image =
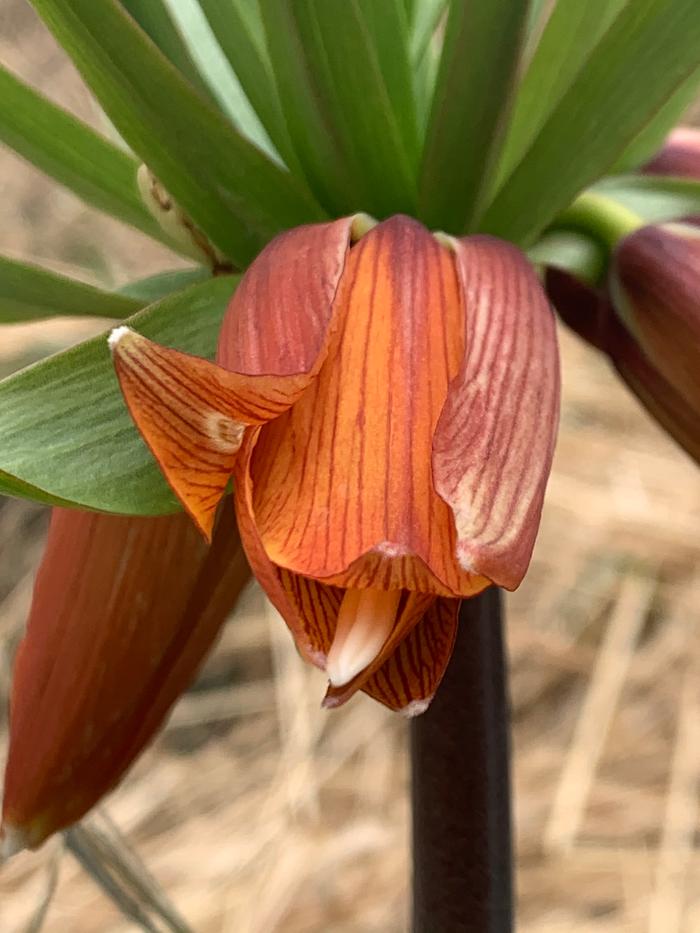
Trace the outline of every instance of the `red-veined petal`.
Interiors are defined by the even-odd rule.
[[[9,837],[33,848],[50,834],[80,818],[118,781],[161,724],[175,700],[189,684],[249,576],[231,506],[222,515],[209,548],[185,514],[153,518],[134,518],[54,509],[44,557],[37,576],[28,627],[15,659],[11,704],[10,740],[3,807],[4,823]]]
[[[254,261],[234,294],[223,323],[217,352],[218,365],[159,345],[125,327],[116,328],[110,339],[115,367],[130,413],[177,496],[205,535],[210,536],[217,507],[229,481],[245,427],[271,420],[293,405],[319,372],[334,332],[333,301],[345,260],[354,221],[351,217],[336,222],[302,227],[283,233],[270,243]]]
[[[451,657],[456,636],[460,601],[455,599],[438,598],[408,635],[379,669],[363,683],[362,690],[392,710],[400,711],[409,716],[418,715],[426,710],[438,687]]]
[[[253,376],[234,373],[206,360],[164,347],[125,327],[113,331],[110,341],[115,369],[130,413],[171,487],[202,532],[209,538],[213,526],[217,507],[229,482],[245,428],[277,416],[297,400],[308,384],[308,376]]]
[[[511,590],[518,585],[527,569],[536,535],[556,437],[560,390],[558,350],[554,319],[543,289],[524,255],[514,246],[483,235],[454,241],[466,321],[465,352],[458,371],[450,386],[434,439],[433,462],[436,489],[453,510],[457,531],[457,554],[464,569],[481,575]]]
[[[350,250],[337,295],[339,336],[318,378],[291,410],[262,428],[252,459],[252,509],[263,546],[272,563],[335,585],[420,590],[425,592],[469,595],[488,583],[460,568],[455,558],[455,531],[450,509],[434,490],[431,463],[432,439],[451,379],[457,373],[463,353],[464,318],[453,255],[418,223],[400,215],[375,227]]]

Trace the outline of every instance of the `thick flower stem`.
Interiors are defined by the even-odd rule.
[[[513,928],[511,818],[509,764],[510,751],[509,710],[503,642],[500,592],[493,587],[477,597],[463,601],[456,647],[443,681],[429,710],[412,721],[411,730],[414,886],[413,905],[413,933],[509,933]]]

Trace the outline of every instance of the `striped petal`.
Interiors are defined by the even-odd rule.
[[[218,346],[218,365],[157,344],[125,327],[116,328],[110,339],[115,368],[131,415],[174,491],[203,533],[210,537],[218,504],[230,479],[245,427],[272,420],[295,403],[319,372],[334,332],[334,299],[354,225],[363,219],[346,218],[332,223],[297,228],[279,236],[266,247],[251,266],[235,292],[224,320]]]
[[[509,589],[516,588],[525,574],[534,544],[553,452],[558,420],[560,384],[558,352],[554,319],[545,294],[525,256],[512,245],[484,236],[476,236],[455,242],[457,268],[462,289],[466,327],[465,351],[452,383],[436,430],[433,451],[433,467],[436,489],[453,511],[457,532],[457,556],[462,567]]]
[[[119,779],[160,726],[173,703],[190,682],[248,578],[248,570],[236,530],[232,508],[224,511],[209,548],[185,515],[138,519],[54,509],[45,554],[37,577],[28,628],[15,660],[3,816],[6,842],[35,848],[51,833],[81,818]]]
[[[446,595],[470,595],[489,582],[459,567],[455,559],[455,530],[449,507],[434,491],[431,464],[432,439],[452,378],[457,374],[463,354],[464,318],[453,255],[417,222],[405,217],[395,217],[373,228],[350,250],[336,299],[339,335],[317,380],[289,411],[262,429],[251,460],[252,509],[263,549],[274,564],[333,585],[415,590]]]
[[[328,223],[303,226],[282,233],[268,244],[251,265],[237,288],[223,322],[218,345],[217,362],[225,368],[239,373],[288,375],[316,372],[324,358],[328,340],[333,332],[333,302],[344,267],[351,238],[371,223],[363,214]]]
[[[438,598],[424,616],[381,667],[363,683],[362,690],[384,705],[407,716],[414,716],[426,711],[442,679],[453,651],[458,622],[459,600]]]
[[[613,257],[611,295],[627,329],[635,338],[656,369],[693,408],[700,408],[700,231],[695,227],[686,224],[646,225],[620,241]]]
[[[159,345],[125,327],[114,330],[110,340],[114,365],[130,414],[173,490],[204,535],[210,538],[218,505],[226,489],[246,427],[276,417],[298,399],[309,383],[308,376],[251,376],[230,372],[211,362]]]
[[[555,269],[548,269],[546,279],[547,291],[561,318],[583,339],[609,356],[619,375],[649,413],[688,454],[700,464],[700,408],[690,405],[679,393],[655,368],[617,316],[607,296],[584,285],[565,272]]]

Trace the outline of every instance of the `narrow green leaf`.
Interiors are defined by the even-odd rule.
[[[516,95],[511,121],[507,132],[494,189],[498,190],[537,135],[556,104],[563,96],[592,49],[628,0],[558,0],[549,19]]]
[[[267,241],[282,229],[322,217],[322,213],[302,184],[271,161],[239,133],[196,93],[115,0],[32,0],[35,7],[72,59],[122,136],[152,170],[175,199],[220,250],[238,265],[246,265]]]
[[[178,505],[129,417],[115,377],[105,334],[39,363],[0,382],[0,493],[124,514],[161,514],[178,510]],[[200,356],[212,358],[223,313],[238,280],[233,277],[217,277],[166,298],[129,319],[130,326],[157,341]]]
[[[412,177],[416,178],[420,153],[410,49],[410,36],[407,15],[401,0],[382,0],[381,4],[375,0],[358,0],[360,13],[366,29],[370,34],[391,109],[398,125],[403,147],[408,154],[412,165]]]
[[[252,106],[215,36],[198,0],[163,0],[167,7],[177,27],[185,39],[191,55],[200,72],[223,111],[241,133],[277,163],[285,164]]]
[[[618,202],[631,211],[643,218],[647,223],[659,223],[691,216],[700,216],[700,182],[690,179],[648,175],[620,175],[607,177],[596,184],[590,190]]]
[[[200,6],[246,97],[270,139],[286,164],[294,170],[297,166],[297,162],[283,113],[266,46],[264,30],[258,0],[199,0]]]
[[[202,266],[193,268],[173,270],[160,273],[132,282],[119,289],[119,294],[137,300],[142,307],[170,294],[182,291],[190,286],[211,279],[211,271]]]
[[[61,315],[80,315],[117,318],[122,318],[137,311],[143,305],[139,301],[122,294],[111,293],[39,267],[0,256],[0,323],[26,321]]]
[[[584,188],[602,176],[649,121],[700,64],[700,8],[696,0],[635,0],[626,6],[596,47],[524,156],[491,205],[481,225],[481,229],[526,245]]]
[[[661,109],[635,138],[612,168],[615,173],[623,173],[637,168],[651,158],[662,146],[667,135],[680,120],[688,108],[697,99],[700,88],[700,68],[692,72],[688,79],[684,82]]]
[[[0,141],[59,183],[72,191],[88,204],[119,219],[176,249],[145,208],[138,193],[135,178],[138,165],[135,160],[77,119],[36,92],[0,66]]]
[[[508,111],[525,30],[529,0],[452,0],[427,137],[420,189],[419,214],[430,227],[439,227],[454,233],[472,229],[484,199],[488,194]]]
[[[410,47],[411,59],[415,67],[419,65],[423,58],[440,21],[446,10],[448,0],[420,0],[415,10],[415,14],[411,26]]]
[[[210,100],[215,100],[191,56],[187,46],[175,25],[163,0],[120,0],[122,5],[164,54],[198,91]]]
[[[261,0],[267,44],[285,117],[298,159],[314,192],[328,210],[340,214],[362,209],[379,216],[414,211],[417,138],[406,138],[415,132],[415,114],[397,113],[391,97],[397,74],[409,66],[404,63],[383,73],[386,62],[388,38],[393,31],[397,61],[407,55],[405,44],[405,21],[399,17],[400,6],[393,0],[373,4],[371,30],[362,0],[309,0],[303,3],[289,3],[284,0]],[[409,81],[400,99],[412,88]]]

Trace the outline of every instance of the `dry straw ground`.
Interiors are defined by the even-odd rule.
[[[695,468],[648,420],[600,361],[573,338],[562,333],[565,388],[561,434],[539,542],[527,582],[508,600],[514,722],[520,930],[524,933],[693,933],[700,930],[700,866],[697,799],[700,774],[700,541],[700,482]],[[301,667],[281,623],[269,616],[258,591],[250,590],[194,688],[178,705],[165,731],[94,820],[91,835],[73,837],[73,847],[108,847],[114,873],[131,878],[132,911],[167,896],[185,920],[172,917],[170,928],[208,933],[398,933],[406,928],[408,820],[404,722],[362,698],[336,714],[321,712],[322,677]],[[94,279],[118,282],[168,265],[168,256],[47,185],[37,174],[3,151],[0,155],[0,251],[42,259]],[[20,856],[0,872],[0,933],[115,933],[140,928],[118,910],[58,840],[38,854]],[[9,659],[23,626],[46,517],[40,508],[7,500],[0,509],[0,704],[6,699]],[[0,0],[0,58],[89,120],[97,116],[74,73],[20,0]],[[83,336],[85,323],[4,328],[0,337],[0,368],[4,371]],[[141,919],[143,929],[166,930],[163,919]]]

